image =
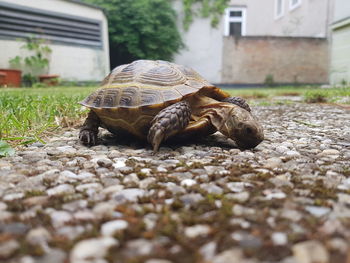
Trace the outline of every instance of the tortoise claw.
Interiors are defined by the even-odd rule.
[[[93,146],[97,144],[97,136],[96,132],[89,130],[83,129],[85,130],[81,130],[79,134],[79,139],[82,144],[90,146]]]

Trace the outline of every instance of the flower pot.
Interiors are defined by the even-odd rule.
[[[5,79],[7,74],[3,72],[0,72],[0,87],[5,86]]]
[[[21,85],[21,70],[9,69],[0,69],[0,73],[6,74],[5,75],[5,77],[3,77],[3,86],[18,87],[22,86]]]
[[[59,75],[39,75],[39,81],[43,83],[44,83],[49,86],[53,86],[58,85],[59,79]]]

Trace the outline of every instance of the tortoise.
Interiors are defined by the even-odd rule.
[[[249,106],[244,99],[237,97],[232,97],[227,93],[211,84],[196,72],[190,68],[166,61],[138,60],[129,64],[118,66],[103,80],[99,89],[79,103],[91,109],[80,131],[79,138],[83,144],[91,146],[97,144],[98,127],[103,127],[115,134],[131,134],[142,139],[146,139],[153,145],[153,151],[158,151],[160,144],[171,137],[186,138],[206,136],[218,131],[227,137],[233,139],[240,149],[254,148],[264,139],[263,128],[252,114]]]

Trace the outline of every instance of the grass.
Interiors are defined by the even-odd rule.
[[[38,141],[44,142],[45,136],[59,127],[60,121],[64,118],[72,121],[81,119],[82,116],[85,115],[86,111],[82,111],[82,107],[76,103],[86,97],[90,92],[97,88],[69,87],[59,87],[55,88],[40,88],[34,89],[24,88],[0,89],[0,140],[9,142],[13,145],[22,144],[26,144]]]
[[[6,141],[14,146],[21,144],[29,144],[35,142],[45,142],[45,138],[56,132],[63,124],[69,123],[72,125],[79,123],[86,115],[87,110],[83,108],[77,103],[97,88],[95,87],[57,87],[53,88],[24,88],[0,89],[0,141]],[[303,96],[307,102],[322,102],[329,101],[333,102],[337,98],[350,97],[350,88],[341,88],[323,89],[299,87],[277,87],[275,88],[237,89],[226,89],[232,96],[241,96],[250,99],[261,99],[259,105],[263,105],[268,102],[270,98],[277,96],[283,96],[298,95]]]

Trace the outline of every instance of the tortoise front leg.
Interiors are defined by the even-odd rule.
[[[100,120],[96,113],[94,111],[90,110],[89,114],[80,130],[79,136],[79,140],[85,145],[92,146],[97,144],[97,141],[98,129],[100,125]]]
[[[240,97],[229,97],[222,100],[222,102],[226,102],[240,106],[240,107],[245,109],[250,112],[251,112],[250,106],[248,104],[245,99],[244,99]]]
[[[160,111],[154,118],[151,123],[151,127],[149,131],[147,139],[152,144],[154,152],[158,151],[160,143],[170,137],[174,135],[185,128],[189,124],[191,114],[191,110],[189,104],[185,101],[181,101],[170,106]]]

